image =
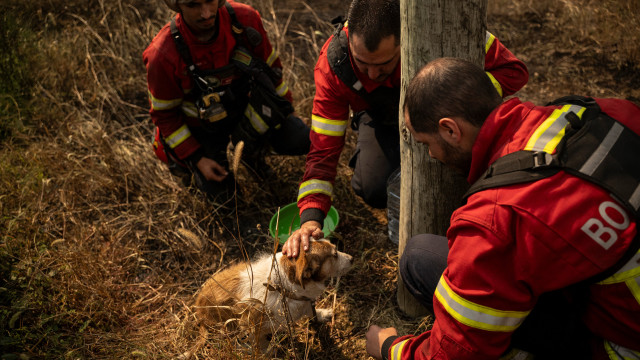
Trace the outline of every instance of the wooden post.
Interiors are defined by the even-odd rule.
[[[445,235],[448,228],[451,214],[460,204],[463,195],[468,185],[463,177],[429,157],[425,146],[415,141],[404,125],[402,110],[405,92],[409,82],[420,68],[429,61],[441,57],[455,57],[462,58],[483,66],[484,62],[487,0],[462,0],[452,1],[430,0],[401,0],[401,55],[402,67],[400,123],[401,177],[399,232],[399,255],[401,256],[408,240],[414,235],[425,233]],[[410,316],[416,317],[426,314],[426,310],[417,302],[405,288],[399,274],[397,299],[400,309]]]

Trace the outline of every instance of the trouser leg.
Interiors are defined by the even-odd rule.
[[[299,118],[293,115],[289,115],[282,123],[280,128],[274,130],[270,137],[270,143],[272,147],[278,154],[285,155],[303,155],[308,153],[310,146],[310,137],[309,139],[310,128]]]
[[[514,332],[511,343],[511,347],[529,352],[542,359],[591,359],[589,341],[592,335],[580,320],[582,307],[570,300],[565,290],[542,294],[533,310],[527,317],[521,326]],[[428,234],[420,234],[411,238],[405,248],[399,263],[399,270],[405,286],[414,297],[433,314],[433,297],[440,278],[447,265],[448,243],[446,237]],[[586,298],[586,294],[574,293],[573,298],[578,300]]]
[[[400,166],[399,139],[399,131],[397,126],[392,126],[376,124],[367,113],[362,113],[353,121],[358,121],[358,136],[355,153],[350,162],[350,166],[354,168],[354,172],[351,183],[355,193],[359,196],[369,205],[375,208],[387,208],[387,180],[393,171]]]
[[[439,280],[447,265],[448,247],[448,242],[446,237],[432,234],[420,234],[411,238],[408,242],[400,259],[399,268],[400,273],[405,286],[414,297],[433,314],[433,296]]]

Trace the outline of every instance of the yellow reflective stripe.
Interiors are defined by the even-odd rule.
[[[333,186],[330,182],[316,179],[312,179],[304,182],[300,185],[299,190],[297,201],[311,194],[315,194],[317,193],[324,194],[331,197],[333,192],[332,190]]]
[[[635,360],[640,359],[640,351],[635,351],[621,346],[611,342],[607,340],[604,340],[604,347],[610,360]]]
[[[280,85],[276,88],[276,92],[279,96],[284,97],[287,93],[289,90],[289,89],[285,81],[282,81]]]
[[[252,126],[259,134],[264,134],[268,130],[268,126],[254,109],[251,104],[248,104],[244,114],[249,119]]]
[[[555,109],[552,113],[534,132],[532,136],[523,150],[542,151],[552,154],[565,133],[565,128],[568,122],[565,116],[570,112],[574,112],[580,119],[586,108],[575,105],[566,105],[559,109]]]
[[[486,30],[485,43],[485,53],[487,53],[491,47],[495,39],[495,36],[489,32],[487,31]]]
[[[501,97],[503,96],[503,93],[501,85],[490,72],[486,72],[487,75],[490,79],[492,83]]]
[[[252,57],[249,53],[236,49],[233,54],[232,59],[240,62],[247,66],[249,66],[251,62],[252,58]]]
[[[396,344],[391,347],[391,356],[390,360],[399,360],[401,359],[402,351],[408,339],[400,342]]]
[[[628,262],[613,275],[606,279],[602,281],[598,282],[598,284],[604,285],[624,282],[630,279],[640,277],[640,249]]]
[[[311,129],[317,133],[330,136],[344,136],[347,126],[347,120],[333,120],[324,118],[316,115],[312,115],[312,120]]]
[[[276,53],[275,49],[272,49],[272,51],[270,55],[269,56],[266,61],[267,65],[272,66],[272,65],[278,57],[277,53]]]
[[[167,100],[163,100],[156,98],[152,95],[150,91],[148,91],[149,98],[151,102],[151,106],[153,110],[161,111],[164,110],[168,110],[176,107],[180,105],[182,101],[182,98]]]
[[[625,282],[627,286],[631,292],[638,303],[640,304],[640,277],[634,277],[636,278],[629,279]]]
[[[186,101],[182,103],[182,107],[181,108],[183,112],[186,116],[191,117],[197,118],[199,117],[198,112],[196,106],[193,102],[186,102]]]
[[[185,124],[178,129],[165,139],[165,141],[169,147],[173,149],[175,148],[183,142],[189,137],[191,136],[190,130],[188,128],[186,124]]]
[[[606,285],[624,282],[640,306],[640,249],[626,264],[613,275],[602,281],[598,282],[599,285]]]
[[[471,327],[489,331],[512,332],[522,323],[530,311],[507,311],[495,309],[474,303],[463,298],[457,294],[450,288],[445,279],[441,277],[436,290],[435,294],[440,303],[444,306],[447,312],[459,322]]]

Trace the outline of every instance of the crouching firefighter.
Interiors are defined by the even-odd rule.
[[[640,167],[640,108],[628,100],[567,96],[541,107],[515,98],[503,101],[479,66],[461,59],[440,57],[424,66],[409,84],[403,110],[405,123],[415,140],[426,145],[431,157],[464,173],[471,185],[464,204],[453,213],[446,235],[416,234],[408,240],[398,266],[404,285],[415,298],[434,314],[434,326],[423,334],[398,336],[396,329],[372,325],[367,334],[367,350],[374,358],[399,360],[478,359],[577,359],[610,360],[640,359]]]
[[[165,0],[166,6],[179,13],[161,29],[144,52],[143,57],[146,68],[152,120],[156,127],[153,147],[157,157],[168,165],[171,173],[181,178],[185,185],[194,185],[208,195],[211,200],[225,201],[234,194],[234,180],[228,169],[226,150],[230,140],[234,146],[241,140],[245,144],[241,159],[264,180],[264,154],[268,149],[284,155],[303,155],[309,151],[309,127],[293,114],[292,95],[282,77],[282,65],[266,34],[259,13],[250,6],[223,0]]]

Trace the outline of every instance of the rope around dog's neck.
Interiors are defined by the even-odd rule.
[[[313,318],[317,320],[317,316],[315,306],[315,300],[305,296],[301,296],[294,293],[286,289],[280,285],[267,283],[262,283],[267,289],[268,291],[272,291],[280,293],[284,297],[294,300],[301,301],[308,301],[311,307]]]

